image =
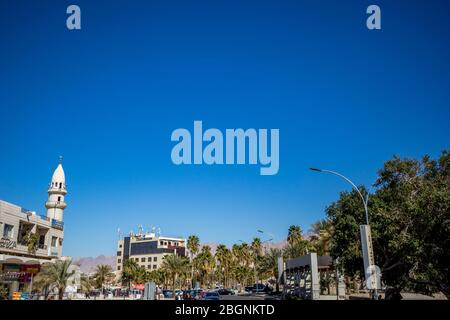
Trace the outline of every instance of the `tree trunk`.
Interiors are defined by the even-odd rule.
[[[65,288],[63,287],[59,287],[58,290],[58,296],[59,300],[63,300],[64,292]]]

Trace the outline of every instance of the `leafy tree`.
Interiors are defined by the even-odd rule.
[[[92,279],[87,275],[83,274],[82,276],[81,274],[80,281],[81,291],[84,292],[90,292],[93,288],[94,287]]]
[[[162,264],[162,269],[166,270],[167,274],[168,274],[172,281],[172,287],[174,291],[176,288],[176,282],[178,277],[185,274],[190,271],[190,266],[189,261],[187,258],[179,256],[174,254],[164,256]]]
[[[56,261],[43,264],[40,272],[36,275],[35,280],[35,284],[39,288],[43,289],[47,292],[46,296],[48,296],[48,292],[51,292],[54,288],[58,289],[58,294],[59,300],[62,300],[67,285],[67,281],[72,277],[75,272],[74,270],[68,272],[73,260],[56,260]]]
[[[95,284],[97,288],[103,288],[103,286],[107,283],[112,281],[115,277],[114,272],[113,274],[111,266],[107,265],[99,264],[101,265],[97,265],[96,270],[94,275],[95,283]]]
[[[198,251],[199,251],[200,243],[199,237],[195,235],[192,235],[188,237],[187,244],[187,248],[189,251],[191,266],[191,285],[193,286],[195,270],[194,271],[195,265],[193,262],[194,256],[197,255]]]
[[[217,246],[215,257],[217,261],[216,267],[219,272],[220,273],[218,274],[222,276],[223,282],[225,287],[228,287],[229,283],[231,269],[233,265],[233,257],[231,252],[225,245],[221,244]]]
[[[274,249],[272,248],[262,257],[261,262],[259,265],[259,270],[261,274],[265,274],[268,277],[272,277],[275,279],[279,278],[278,277],[278,258],[282,256],[282,251],[278,249]],[[279,291],[279,284],[277,280],[276,285],[276,291]]]
[[[34,255],[35,255],[39,245],[39,235],[31,230],[29,230],[26,234],[24,238],[24,240],[27,246],[28,253]]]
[[[296,225],[291,225],[289,228],[288,232],[287,241],[290,245],[293,245],[301,241],[302,239],[302,230],[300,226]]]
[[[385,163],[383,168],[378,172],[378,178],[374,186],[377,191],[369,196],[369,215],[376,263],[381,269],[383,282],[396,290],[409,289],[428,294],[439,290],[449,297],[450,277],[448,263],[450,259],[450,152],[445,150],[437,160],[432,160],[427,155],[420,160],[395,157]],[[363,268],[359,230],[359,225],[364,223],[364,209],[358,194],[353,191],[341,193],[340,199],[327,208],[327,214],[333,225],[334,232],[331,242],[331,252],[334,257],[339,257],[340,264],[344,267],[345,273],[354,276],[363,275]],[[367,190],[361,187],[363,194],[367,194]]]
[[[211,247],[207,245],[204,245],[201,250],[199,254],[195,257],[193,262],[195,265],[199,275],[201,282],[201,284],[205,284],[209,285],[211,276],[210,276],[214,270],[215,266],[215,260],[211,252]]]
[[[122,274],[122,282],[126,283],[130,288],[132,284],[141,284],[145,282],[147,275],[147,273],[144,267],[140,266],[139,265],[136,261],[131,259],[127,259],[124,263]]]

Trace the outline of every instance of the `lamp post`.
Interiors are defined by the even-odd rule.
[[[329,173],[340,177],[352,185],[352,186],[357,192],[362,200],[365,212],[366,225],[360,225],[361,241],[363,255],[364,267],[366,278],[366,284],[369,288],[373,290],[373,294],[372,298],[378,298],[378,294],[377,294],[379,274],[376,267],[375,262],[372,243],[371,232],[368,216],[368,193],[365,199],[361,192],[355,184],[349,179],[340,173],[329,170],[320,169],[316,168],[310,168],[310,170],[318,172]]]

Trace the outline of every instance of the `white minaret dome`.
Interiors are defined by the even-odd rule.
[[[63,218],[63,212],[67,205],[64,198],[67,193],[65,179],[65,174],[62,165],[62,155],[60,161],[57,167],[54,172],[49,186],[48,193],[48,199],[45,205],[47,209],[47,217],[51,219],[57,220],[62,222]]]
[[[51,182],[54,183],[63,183],[65,186],[65,174],[61,163],[59,163],[53,174]]]

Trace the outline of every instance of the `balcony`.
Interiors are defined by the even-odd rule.
[[[52,228],[54,228],[59,230],[63,230],[64,228],[64,223],[61,221],[57,221],[59,220],[52,219],[51,224]]]

